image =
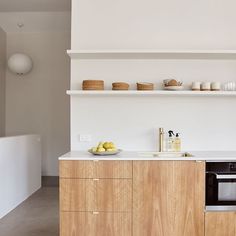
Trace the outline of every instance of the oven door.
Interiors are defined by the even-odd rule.
[[[211,173],[207,175],[206,188],[206,210],[209,211],[235,211],[236,209],[236,174],[225,174]]]

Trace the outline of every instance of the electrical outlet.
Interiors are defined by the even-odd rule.
[[[79,137],[79,141],[82,142],[91,142],[92,140],[92,136],[89,134],[80,134]]]

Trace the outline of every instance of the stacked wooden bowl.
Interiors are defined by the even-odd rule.
[[[82,86],[83,90],[104,90],[104,81],[102,80],[84,80],[82,84]]]
[[[165,87],[176,86],[182,86],[183,83],[180,81],[173,79],[171,79],[167,80],[169,79],[163,81]]]
[[[154,84],[153,83],[149,83],[143,82],[141,83],[137,83],[137,90],[154,90]]]
[[[114,82],[116,83],[112,83],[112,90],[128,90],[129,88],[129,84],[124,82]]]

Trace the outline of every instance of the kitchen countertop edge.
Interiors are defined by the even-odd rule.
[[[141,160],[151,160],[156,161],[154,160],[164,161],[162,160],[169,161],[173,160],[180,161],[187,161],[185,160],[194,161],[236,161],[236,151],[189,151],[187,152],[193,154],[193,157],[152,157],[144,156],[139,153],[145,152],[147,151],[124,151],[116,155],[104,156],[97,156],[93,155],[86,151],[71,151],[59,157],[59,160],[93,160],[91,161],[100,160],[136,160],[136,161]]]

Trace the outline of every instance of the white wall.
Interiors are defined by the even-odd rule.
[[[72,49],[172,49],[236,49],[236,30],[233,22],[236,22],[236,16],[234,12],[236,1],[184,0],[177,1],[165,0],[138,0],[122,0],[117,2],[106,0],[95,2],[91,0],[72,0]],[[110,97],[71,97],[71,150],[86,149],[100,140],[112,140],[117,143],[119,147],[128,150],[155,150],[157,145],[157,128],[162,127],[180,132],[183,138],[183,148],[187,150],[235,150],[236,113],[235,108],[235,98],[170,97]],[[187,88],[192,81],[236,81],[236,60],[230,60],[135,60],[85,60],[81,61],[74,59],[72,63],[71,78],[71,89],[79,89],[83,79],[104,79],[109,89],[113,81],[126,81],[132,84],[133,89],[136,81],[153,81],[159,89],[162,80],[172,77],[183,80]],[[92,143],[80,143],[78,137],[80,133],[92,135],[93,139]]]
[[[3,136],[4,136],[5,132],[5,77],[6,59],[6,34],[2,29],[0,26],[0,137]]]
[[[37,135],[24,135],[26,136],[8,137],[4,138],[0,138],[0,203],[0,219],[16,207],[41,187],[41,146],[40,137]]]
[[[36,133],[41,135],[42,139],[42,165],[43,175],[47,175],[51,176],[58,175],[58,157],[69,150],[69,99],[65,92],[69,86],[70,65],[68,56],[66,55],[66,51],[70,46],[70,31],[53,31],[48,31],[7,33],[7,53],[8,57],[12,54],[18,52],[22,52],[31,56],[34,63],[34,67],[31,73],[22,77],[17,76],[8,71],[6,76],[7,80],[6,85],[6,135],[15,135],[31,133]]]
[[[88,0],[72,0],[72,47],[79,49],[115,48],[119,49],[130,48],[147,48],[151,49],[155,48],[170,49],[175,48],[180,49],[187,48],[214,49],[218,48],[229,49],[236,47],[236,42],[235,23],[236,17],[235,13],[236,3],[234,0],[223,1],[217,0],[180,0],[176,1],[170,0],[121,0],[117,1],[103,0],[98,1]]]

